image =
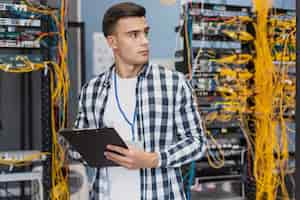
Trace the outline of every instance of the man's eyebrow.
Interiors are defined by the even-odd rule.
[[[144,31],[147,32],[150,30],[150,26],[149,28],[148,26],[144,28],[144,30],[139,29],[135,29],[127,31],[126,33],[140,32]]]

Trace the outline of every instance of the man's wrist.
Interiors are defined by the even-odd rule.
[[[159,162],[159,158],[158,153],[154,152],[153,152],[151,153],[150,154],[150,168],[154,168],[158,167]]]

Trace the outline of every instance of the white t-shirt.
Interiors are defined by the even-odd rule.
[[[110,185],[111,199],[114,200],[120,200],[124,199],[133,200],[140,200],[140,175],[139,170],[129,170],[123,167],[109,167],[108,169]],[[122,115],[118,107],[117,102],[115,95],[115,90],[114,79],[113,77],[112,86],[109,91],[108,100],[104,114],[104,125],[108,127],[114,128],[119,134],[124,141],[129,145],[138,145],[138,143],[133,142],[132,139],[131,127],[126,121]],[[137,78],[127,78],[129,79],[120,78],[117,74],[117,89],[119,101],[121,107],[130,122],[132,123],[135,109],[136,96],[135,92],[137,80]],[[135,122],[135,131],[137,131],[136,124]]]

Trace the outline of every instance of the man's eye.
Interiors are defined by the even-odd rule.
[[[135,38],[137,38],[138,37],[138,33],[136,32],[132,32],[134,33],[130,33],[130,37]]]

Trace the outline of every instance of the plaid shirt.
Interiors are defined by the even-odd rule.
[[[157,152],[159,156],[159,166],[155,168],[140,169],[140,176],[141,200],[184,200],[185,198],[182,175],[180,167],[184,164],[199,159],[203,156],[206,144],[206,140],[203,133],[202,124],[195,102],[192,95],[192,89],[189,83],[181,73],[168,70],[162,67],[155,65],[146,64],[143,69],[138,75],[138,79],[136,88],[137,120],[137,132],[135,136],[143,145],[145,152]],[[105,72],[88,82],[82,89],[79,102],[79,111],[75,125],[76,128],[99,128],[104,127],[103,118],[105,108],[111,83],[114,65],[109,70]],[[96,170],[92,199],[110,200],[110,194],[107,168],[100,168]]]

